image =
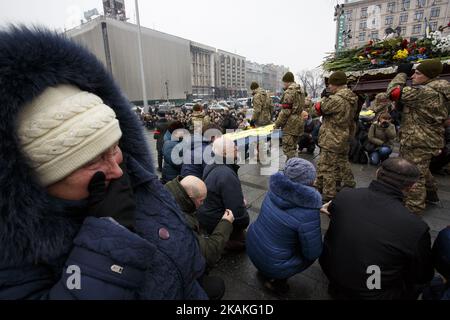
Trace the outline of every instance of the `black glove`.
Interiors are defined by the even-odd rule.
[[[329,97],[330,95],[331,94],[327,91],[326,87],[322,92],[321,94],[321,98]]]
[[[250,125],[251,127],[255,127],[256,123],[256,121],[254,120],[250,120]]]
[[[410,63],[403,63],[398,66],[397,73],[405,73],[408,77],[412,76],[413,72],[413,70],[414,64]]]
[[[101,217],[111,217],[120,224],[134,231],[135,213],[136,206],[133,193],[125,165],[120,165],[124,172],[121,178],[113,180],[112,179],[107,189],[105,182],[105,174],[100,171],[96,172],[92,178],[88,186],[89,193],[88,202],[88,212],[90,216]]]

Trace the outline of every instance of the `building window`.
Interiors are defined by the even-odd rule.
[[[431,22],[430,24],[430,28],[432,32],[437,31],[437,22]]]
[[[347,20],[347,21],[351,21],[352,19],[352,10],[348,10],[345,12],[345,16]]]
[[[406,27],[401,27],[401,36],[405,36],[406,34]]]
[[[426,1],[427,0],[417,0],[417,8],[421,8],[425,7]]]
[[[431,16],[432,18],[436,18],[440,16],[440,7],[432,7],[431,10]]]
[[[399,23],[402,24],[407,23],[408,19],[408,15],[407,13],[405,14],[400,15],[400,18]]]
[[[361,32],[360,34],[359,32],[359,40],[360,42],[365,41],[365,32]]]
[[[361,30],[365,30],[367,27],[367,21],[365,20],[361,21],[360,20],[359,29]]]
[[[361,18],[367,18],[368,14],[367,16],[367,12],[368,8],[366,7],[364,8],[362,8],[361,11]]]
[[[421,31],[421,24],[416,24],[418,25],[414,25],[413,28],[413,34],[419,34]]]
[[[395,10],[396,3],[394,2],[389,2],[387,6],[387,12],[389,13],[393,13]]]
[[[414,20],[418,21],[422,21],[424,12],[423,11],[422,9],[421,11],[417,11],[415,12],[415,16]]]
[[[405,11],[409,9],[410,9],[410,0],[402,0],[402,10]]]
[[[371,39],[373,40],[377,40],[378,38],[378,34],[379,36],[378,31],[374,31],[372,32],[371,33]]]
[[[387,16],[385,19],[385,25],[388,26],[392,26],[393,22],[393,16]]]

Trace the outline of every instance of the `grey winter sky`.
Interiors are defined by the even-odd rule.
[[[237,53],[244,56],[249,60],[261,63],[271,63],[286,65],[294,72],[319,66],[327,53],[332,51],[335,43],[335,23],[333,19],[334,7],[338,0],[230,0],[226,1],[210,0],[167,0],[163,1],[139,0],[141,25],[228,51]],[[94,8],[103,13],[102,0],[0,0],[0,28],[9,23],[42,24],[55,29],[71,28],[79,24],[84,11]],[[126,11],[131,23],[135,22],[134,0],[125,0]]]

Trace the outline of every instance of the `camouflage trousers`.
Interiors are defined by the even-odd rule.
[[[287,156],[287,160],[286,161],[290,159],[298,156],[297,148],[298,144],[299,137],[297,136],[290,135],[286,134],[283,134],[282,141],[282,147],[283,153]]]
[[[407,195],[405,202],[407,208],[415,213],[421,213],[426,207],[426,196],[427,190],[437,192],[437,185],[429,169],[431,158],[437,154],[438,150],[401,147],[400,150],[400,157],[410,161],[416,165],[420,171],[420,177],[418,181]]]
[[[340,154],[321,149],[320,156],[317,166],[317,178],[315,182],[315,186],[322,194],[324,202],[335,198],[337,191],[337,182],[340,181],[343,187],[355,187],[355,182],[348,158],[347,153],[340,153]]]

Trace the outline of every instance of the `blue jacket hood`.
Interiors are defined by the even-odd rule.
[[[322,199],[320,194],[315,188],[297,183],[292,181],[282,173],[279,172],[271,176],[270,181],[269,197],[281,208],[303,207],[304,208],[317,209],[322,207]]]
[[[16,124],[18,114],[22,107],[40,94],[48,87],[63,84],[70,84],[97,95],[115,111],[123,134],[120,145],[124,155],[131,157],[154,175],[150,151],[147,147],[142,129],[129,103],[112,78],[95,56],[85,49],[63,36],[42,28],[11,27],[0,32],[0,195],[0,263],[14,265],[25,263],[47,262],[67,251],[79,227],[63,216],[57,213],[44,188],[40,186],[26,158],[19,148]]]

